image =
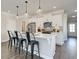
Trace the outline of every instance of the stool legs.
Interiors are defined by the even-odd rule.
[[[11,39],[9,40],[8,49],[10,45],[10,48],[12,48],[12,44],[14,40],[14,48],[15,46],[15,39]],[[12,40],[13,40],[13,41],[12,42]]]
[[[14,40],[14,48],[15,46],[15,38]]]
[[[16,39],[15,49],[15,53],[18,47],[18,39]]]
[[[23,50],[23,41],[22,43],[22,52]]]
[[[39,44],[39,42],[37,46],[38,48],[39,59],[40,59],[40,53]]]
[[[22,41],[19,41],[19,55],[20,53],[21,48],[22,44]]]
[[[31,59],[33,59],[33,54],[34,48],[34,44],[32,44],[31,47]]]
[[[33,57],[34,51],[34,45],[37,45],[38,50],[39,58],[40,59],[40,54],[39,43],[36,44],[32,43],[31,46],[31,59],[34,59],[34,55]],[[28,44],[26,47],[26,54],[25,59],[27,59],[28,51]]]
[[[19,43],[19,55],[20,53],[20,49],[21,43]]]
[[[33,59],[33,55],[34,49],[34,44],[32,44],[31,47],[31,59]],[[39,59],[40,59],[40,55],[39,46],[39,42],[37,45],[38,49]]]
[[[8,49],[9,47],[11,42],[10,41],[9,39]]]
[[[11,47],[12,49],[12,40],[10,40],[11,42],[10,41]]]
[[[26,45],[26,54],[25,59],[27,59],[28,51],[28,45]]]

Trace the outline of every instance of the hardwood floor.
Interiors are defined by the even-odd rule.
[[[67,40],[63,46],[57,46],[56,49],[56,53],[54,57],[56,59],[77,59],[77,38],[68,38],[68,42]]]
[[[68,42],[67,40],[63,46],[56,46],[56,53],[54,57],[54,59],[77,59],[77,39],[75,38],[68,38]],[[22,51],[20,56],[18,52],[15,52],[14,48],[10,49],[12,50],[8,49],[8,48],[7,44],[8,46],[8,42],[4,42],[6,43],[2,43],[1,46],[1,59],[25,59],[25,53],[22,53]],[[38,59],[38,57],[37,56],[33,56],[36,57],[33,59]],[[28,56],[28,59],[30,59],[30,56]],[[42,59],[41,57],[40,59]]]

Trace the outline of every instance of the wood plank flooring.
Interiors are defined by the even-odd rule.
[[[77,39],[75,38],[68,38],[68,39],[63,46],[56,46],[56,53],[54,57],[54,59],[77,59]],[[21,54],[20,56],[18,52],[15,52],[14,48],[10,49],[12,50],[8,49],[8,42],[4,42],[6,43],[2,43],[1,46],[1,59],[25,59],[25,53],[21,52]],[[34,56],[34,59],[38,59],[38,57],[36,56]],[[28,59],[30,59],[30,56],[28,56]],[[42,59],[44,58],[39,58]]]
[[[63,46],[57,46],[56,49],[56,53],[54,57],[54,59],[77,59],[77,39],[75,38],[68,38],[68,39]]]

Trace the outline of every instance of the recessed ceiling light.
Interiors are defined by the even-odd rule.
[[[74,10],[74,12],[77,12],[77,10]]]
[[[77,16],[72,16],[73,18]]]
[[[53,6],[54,10],[56,7],[57,6]]]
[[[8,10],[8,13],[10,13],[10,10]]]

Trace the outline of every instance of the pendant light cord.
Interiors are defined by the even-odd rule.
[[[40,0],[39,1],[39,10],[40,8]]]
[[[18,15],[18,10],[19,6],[15,6],[17,7],[17,17]]]
[[[25,1],[26,5],[26,14],[27,12],[27,3],[29,2]]]

